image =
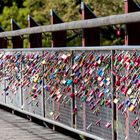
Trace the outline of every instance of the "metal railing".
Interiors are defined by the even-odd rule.
[[[96,27],[106,26],[111,25],[118,24],[135,23],[139,22],[140,20],[140,12],[134,12],[132,13],[117,15],[110,16],[97,18],[96,19],[92,19],[76,21],[65,23],[58,24],[52,25],[47,25],[35,27],[22,29],[14,31],[9,31],[0,33],[0,38],[7,37],[11,37],[24,35],[29,34],[34,34],[46,32],[53,32],[67,30],[80,29]]]
[[[140,101],[140,46],[110,46],[108,47],[91,47],[53,48],[23,49],[0,49],[0,88],[1,92],[0,99],[0,104],[11,108],[25,114],[29,115],[79,134],[94,139],[105,139],[109,140],[114,139],[133,139],[138,140],[140,131],[139,129],[140,111],[139,109]]]

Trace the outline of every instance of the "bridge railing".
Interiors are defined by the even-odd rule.
[[[0,104],[6,106],[23,113],[64,128],[87,137],[95,139],[105,139],[109,140],[114,139],[126,139],[124,138],[139,140],[139,119],[140,113],[139,109],[140,101],[140,46],[111,46],[109,47],[91,47],[53,48],[27,49],[1,49],[0,52]]]
[[[53,32],[67,30],[79,29],[94,28],[104,26],[106,26],[120,24],[136,23],[140,21],[140,12],[133,12],[131,13],[124,14],[118,15],[114,15],[105,17],[101,17],[93,19],[89,19],[76,21],[64,23],[62,23],[51,25],[46,25],[23,29],[12,31],[1,32],[0,34],[0,38],[7,37],[21,36],[22,35],[33,34],[47,32]]]

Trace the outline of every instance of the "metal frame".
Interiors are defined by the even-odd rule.
[[[118,24],[132,23],[139,22],[140,20],[140,12],[135,12],[131,13],[118,15],[114,15],[105,17],[95,18],[97,19],[92,19],[81,21],[76,21],[65,23],[58,24],[54,25],[47,25],[35,27],[22,29],[17,31],[9,31],[1,33],[0,34],[0,38],[5,37],[17,36],[29,34],[40,33],[47,32],[51,32],[67,30],[79,29],[83,28],[87,28],[98,27],[111,25]]]
[[[121,51],[126,50],[140,50],[140,46],[127,46],[123,45],[125,46],[109,46],[93,47],[88,46],[84,47],[78,46],[80,47],[76,46],[78,47],[69,47],[63,48],[65,47],[53,48],[25,48],[21,49],[23,48],[19,49],[21,48],[17,49],[0,49],[0,51],[3,51],[8,52],[6,51],[10,52],[9,51],[13,52],[14,50],[14,52],[19,51],[26,51],[24,52],[28,51],[26,52],[31,51],[59,51],[64,50],[69,51],[84,50],[109,50],[107,51],[112,50],[123,50]]]
[[[30,52],[34,52],[34,53],[39,51],[43,53],[45,51],[89,51],[87,52],[94,51],[110,51],[112,57],[116,50],[117,51],[123,51],[140,50],[140,46],[105,46],[103,47],[79,47],[63,48],[39,48],[17,49],[0,49],[0,52],[11,52],[9,53],[16,52]],[[45,118],[45,115],[41,116],[37,114],[34,114],[28,111],[26,111],[19,107],[14,106],[11,104],[0,102],[0,104],[7,107],[24,114],[37,118],[41,120],[52,124],[63,128],[75,133],[82,135],[86,137],[98,140],[103,140],[100,137],[89,133],[84,130],[80,130],[75,128],[72,128],[75,126],[71,126],[71,127],[64,124],[55,120],[49,119],[50,118]],[[112,125],[112,138],[115,140],[116,138],[115,122],[116,120],[116,105],[113,104],[113,108]],[[111,75],[111,87],[112,91],[110,92],[114,93],[114,84],[115,80],[113,75]],[[111,65],[111,70],[113,70],[113,62],[114,60],[112,58]],[[41,98],[43,98],[43,102],[44,100],[44,92]],[[43,107],[43,111],[45,111],[44,107],[46,106],[44,104]],[[114,96],[111,98],[114,99]],[[83,119],[85,119],[84,117]]]

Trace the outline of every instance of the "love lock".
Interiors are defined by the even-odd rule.
[[[77,114],[78,112],[78,108],[76,106],[73,110],[73,114]]]
[[[100,99],[103,95],[103,92],[98,92],[98,96]]]
[[[129,111],[133,112],[136,108],[136,106],[132,104],[131,104],[128,109],[129,109]]]
[[[97,126],[101,126],[101,118],[95,122],[96,127]]]
[[[131,122],[131,126],[134,127],[138,125],[139,118],[137,116],[136,119]]]
[[[105,128],[110,128],[111,127],[111,123],[109,122],[108,121],[105,125]]]
[[[124,106],[124,101],[118,105],[118,110],[121,110]]]

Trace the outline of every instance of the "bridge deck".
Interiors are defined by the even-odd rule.
[[[74,139],[64,135],[57,132],[34,123],[28,120],[12,114],[3,110],[0,109],[0,140],[74,140]]]

